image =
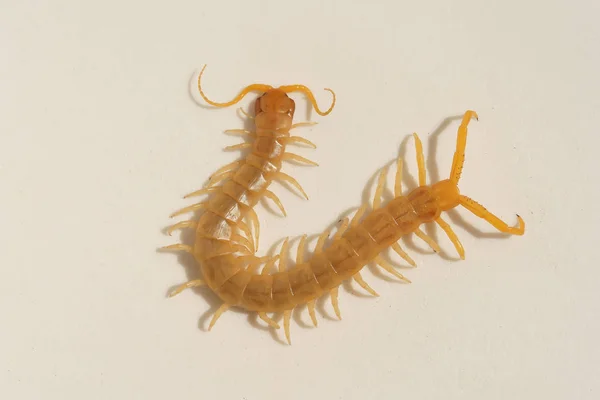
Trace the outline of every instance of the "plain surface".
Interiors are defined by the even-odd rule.
[[[0,398],[13,399],[396,399],[595,399],[599,397],[600,273],[597,262],[598,197],[599,11],[598,1],[503,1],[361,2],[170,1],[162,7],[159,2],[111,0],[92,2],[66,1],[2,1],[0,16],[0,227]],[[417,176],[411,132],[421,133],[433,180],[448,175],[459,121],[452,120],[433,136],[443,120],[473,108],[481,119],[471,125],[461,189],[512,225],[518,212],[528,224],[525,237],[499,238],[490,226],[461,209],[456,214],[475,229],[451,222],[466,248],[467,260],[458,262],[449,240],[434,228],[447,259],[432,254],[416,239],[408,250],[420,266],[403,272],[414,282],[411,286],[381,279],[367,269],[363,276],[381,296],[376,299],[340,290],[341,321],[335,321],[328,300],[318,314],[319,328],[313,329],[305,309],[292,324],[292,346],[282,345],[283,332],[271,333],[244,313],[225,313],[211,332],[203,331],[218,304],[214,296],[198,289],[167,300],[167,290],[197,275],[187,259],[157,252],[155,248],[178,241],[163,234],[171,212],[193,202],[181,197],[200,187],[214,170],[238,157],[221,149],[240,140],[221,131],[244,126],[233,107],[219,111],[198,105],[192,83],[204,62],[206,91],[213,99],[225,101],[248,83],[306,84],[325,108],[330,99],[323,87],[336,89],[339,103],[329,117],[310,116],[321,124],[295,133],[316,142],[318,150],[299,148],[296,152],[321,163],[315,168],[286,165],[284,170],[299,179],[311,198],[307,202],[277,184],[272,185],[290,214],[282,219],[261,206],[256,209],[263,224],[260,255],[284,237],[319,233],[372,194],[372,176],[400,154],[406,158],[407,182]],[[297,121],[305,120],[306,100],[297,94]],[[249,108],[255,94],[241,102]]]

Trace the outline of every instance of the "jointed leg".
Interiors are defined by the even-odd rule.
[[[284,216],[288,216],[283,205],[281,201],[277,195],[271,191],[265,189],[264,194],[266,198],[268,198],[274,202],[280,210]]]
[[[314,300],[307,302],[307,306],[309,313],[310,316],[314,326],[317,327],[318,325],[317,318],[316,320],[315,305],[315,300]]]
[[[353,217],[350,223],[351,228],[352,227],[356,227],[359,223],[362,217],[365,213],[367,209],[367,205],[365,204],[359,208]]]
[[[248,250],[249,254],[253,254],[257,252],[255,250],[253,245],[249,239],[241,235],[234,233],[231,237],[231,241],[242,246]]]
[[[197,287],[206,285],[204,281],[200,279],[196,279],[198,280],[192,280],[183,284],[179,286],[175,289],[169,294],[169,297],[172,297],[180,293],[186,289],[191,288]]]
[[[308,165],[314,166],[318,166],[319,164],[304,157],[294,153],[292,153],[287,152],[283,154],[282,159],[284,161],[294,161],[307,164]]]
[[[253,132],[243,129],[227,129],[229,130],[225,130],[224,133],[235,135],[247,135],[253,138],[257,137],[255,136],[257,135]]]
[[[228,172],[237,168],[242,165],[244,161],[242,160],[238,160],[224,166],[220,168],[212,174],[212,177],[215,177],[223,173]]]
[[[333,237],[333,240],[337,240],[341,238],[344,233],[347,229],[349,225],[349,220],[348,218],[344,218],[341,223],[337,231]]]
[[[284,311],[283,315],[284,327],[285,335],[288,342],[291,346],[290,324],[292,310],[286,310],[288,311]]]
[[[523,235],[525,230],[525,224],[522,218],[518,214],[517,216],[519,225],[516,227],[510,227],[503,221],[488,211],[481,205],[467,196],[460,195],[460,204],[477,216],[485,220],[501,232],[516,235]]]
[[[432,248],[434,252],[439,253],[441,250],[439,246],[435,241],[419,228],[417,228],[414,233],[418,237],[424,241]]]
[[[297,248],[296,264],[298,265],[304,263],[304,255],[306,251],[306,244],[307,236],[306,234],[301,237],[301,238]]]
[[[424,160],[423,148],[422,143],[420,139],[416,133],[412,133],[415,140],[415,144],[417,160],[418,169],[419,177],[419,186],[426,186],[426,170]]]
[[[448,223],[447,223],[440,217],[435,221],[444,231],[455,247],[461,259],[465,260],[465,252],[463,247],[460,241]]]
[[[287,253],[289,246],[289,241],[287,237],[284,241],[280,250],[280,255],[279,260],[278,271],[281,272],[285,271],[287,266]]]
[[[302,137],[296,136],[292,136],[290,137],[286,137],[278,139],[281,143],[286,144],[291,144],[300,143],[305,144],[310,147],[314,149],[316,149],[316,145],[312,142]]]
[[[208,202],[203,202],[195,204],[183,208],[175,212],[170,215],[171,218],[185,213],[194,211],[205,208]]]
[[[188,194],[183,197],[185,199],[193,196],[197,196],[205,194],[208,194],[218,190],[220,189],[217,187],[208,187],[193,192]]]
[[[302,187],[298,182],[297,180],[290,176],[282,172],[274,172],[273,174],[268,177],[274,180],[286,181],[298,189],[304,196],[308,201],[308,197],[306,193]]]
[[[377,209],[380,207],[382,200],[382,196],[385,186],[385,179],[387,174],[388,168],[389,167],[384,167],[386,168],[383,168],[379,176],[377,185],[373,201],[373,209]]]
[[[230,308],[230,305],[223,303],[215,313],[209,325],[208,330],[209,331],[210,331],[222,314]]]
[[[325,242],[329,236],[330,234],[330,230],[328,229],[323,232],[319,237],[317,241],[317,243],[315,247],[315,252],[316,254],[320,254],[323,250]]]
[[[474,118],[478,120],[478,116],[476,112],[468,110],[464,115],[460,126],[458,130],[457,137],[457,143],[452,165],[450,176],[450,180],[455,184],[457,184],[461,176],[463,166],[465,158],[465,154],[467,131],[467,127],[471,119]]]
[[[339,290],[338,287],[334,287],[336,288],[331,289],[330,294],[331,298],[331,302],[337,317],[341,320],[341,313],[339,308],[338,295]]]
[[[394,269],[394,267],[384,259],[379,256],[377,256],[374,260],[377,265],[378,265],[385,270],[398,278],[408,283],[412,282],[407,278]]]
[[[377,297],[379,296],[377,292],[373,289],[365,282],[360,273],[361,272],[357,272],[353,277],[354,280],[364,289],[374,296]]]
[[[308,121],[309,122],[304,122],[296,123],[292,125],[291,124],[290,130],[300,127],[311,126],[318,124],[318,122],[314,122]]]
[[[280,256],[278,255],[273,257],[265,264],[265,265],[262,271],[261,270],[261,275],[268,275],[270,270],[271,270],[277,260],[279,260]]]
[[[227,145],[224,149],[225,151],[229,151],[242,150],[250,148],[252,145],[251,143],[247,142],[243,143],[241,143],[236,145],[228,146]]]
[[[397,161],[395,180],[394,189],[394,196],[399,198],[402,194],[402,183],[403,165],[403,161],[400,157]]]
[[[249,114],[241,107],[239,107],[238,110],[240,112],[247,118],[253,120],[255,119],[254,116],[253,116]]]
[[[184,244],[178,243],[179,244],[174,244],[162,247],[161,249],[167,250],[182,251],[186,252],[190,254],[193,254],[193,250],[192,246]]]
[[[206,187],[213,187],[218,183],[225,180],[230,178],[234,176],[234,171],[226,171],[228,172],[219,173],[221,174],[211,176],[208,181],[206,185]]]
[[[171,226],[167,229],[167,234],[172,235],[172,232],[178,229],[193,228],[194,230],[197,226],[197,222],[195,221],[189,220],[187,221],[182,221]]]
[[[258,315],[260,318],[270,326],[276,329],[279,329],[280,327],[274,320],[267,316],[268,315],[264,312],[259,312]]]
[[[415,261],[405,252],[399,244],[400,243],[395,243],[392,245],[392,249],[402,258],[406,261],[412,266],[415,267],[416,265]]]
[[[250,223],[253,227],[254,231],[254,236],[255,236],[254,240],[255,248],[258,248],[259,244],[260,230],[260,225],[258,217],[253,207],[245,207],[244,209],[246,213],[246,217]]]

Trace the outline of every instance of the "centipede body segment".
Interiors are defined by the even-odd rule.
[[[311,257],[306,257],[306,236],[301,237],[294,266],[287,263],[288,239],[284,241],[279,255],[272,257],[257,257],[256,253],[259,236],[259,221],[253,208],[262,197],[272,200],[285,215],[285,210],[279,198],[268,189],[273,180],[284,180],[306,195],[301,186],[295,179],[281,171],[283,161],[292,160],[311,165],[316,164],[300,156],[286,151],[289,144],[314,145],[305,138],[290,135],[290,130],[308,123],[292,124],[296,104],[286,94],[295,91],[305,93],[319,115],[326,115],[332,110],[336,100],[325,113],[319,109],[311,91],[303,85],[282,86],[276,89],[267,85],[250,85],[229,103],[216,103],[205,96],[200,83],[201,72],[198,81],[200,95],[211,105],[223,107],[235,104],[252,90],[264,93],[255,101],[254,132],[239,130],[235,132],[248,135],[253,141],[244,147],[250,150],[249,155],[220,169],[204,188],[190,195],[208,195],[208,199],[178,211],[175,215],[202,209],[202,213],[198,220],[183,221],[172,226],[171,230],[188,228],[196,231],[193,245],[175,244],[165,248],[190,252],[199,264],[202,277],[183,284],[174,291],[172,296],[190,287],[206,286],[224,301],[209,323],[209,331],[221,315],[231,307],[240,307],[256,314],[274,330],[281,327],[269,314],[282,313],[285,336],[290,344],[290,322],[292,309],[305,304],[316,327],[315,301],[321,296],[329,295],[336,315],[341,319],[338,296],[340,283],[352,279],[371,295],[378,295],[361,276],[362,267],[373,263],[404,282],[411,282],[380,255],[390,248],[412,266],[416,264],[398,242],[403,236],[414,234],[429,244],[436,251],[440,251],[437,243],[423,232],[421,225],[435,222],[449,238],[461,258],[465,258],[464,248],[451,227],[442,217],[443,212],[460,206],[488,222],[501,232],[513,235],[524,235],[525,223],[519,215],[517,227],[511,227],[469,197],[461,194],[458,187],[464,163],[468,124],[477,114],[473,111],[466,112],[458,129],[456,147],[449,178],[430,185],[426,185],[426,173],[422,145],[418,135],[414,134],[419,180],[419,186],[404,195],[402,185],[402,160],[397,161],[394,188],[394,199],[384,204],[382,200],[387,167],[379,176],[372,205],[362,205],[351,219],[343,219],[333,237],[329,231],[321,233]]]

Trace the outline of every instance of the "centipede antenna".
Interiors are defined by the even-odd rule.
[[[288,85],[286,86],[280,86],[279,89],[287,93],[294,92],[301,92],[305,94],[309,99],[313,106],[315,110],[319,115],[324,116],[328,115],[333,109],[335,105],[336,101],[336,96],[334,91],[328,88],[323,89],[329,91],[333,96],[332,103],[328,110],[324,112],[320,110],[318,106],[315,98],[313,94],[309,88],[303,85]]]
[[[215,102],[209,99],[204,93],[201,86],[201,79],[206,66],[205,64],[198,76],[198,89],[201,96],[207,103],[213,106],[218,107],[225,107],[230,106],[237,103],[244,98],[245,95],[252,91],[266,92],[267,91],[273,89],[270,85],[260,84],[253,84],[246,87],[232,100],[228,102],[222,103]]]

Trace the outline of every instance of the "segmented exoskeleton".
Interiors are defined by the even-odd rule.
[[[244,232],[249,237],[249,229],[241,224],[241,219],[256,202],[256,196],[266,192],[267,179],[255,179],[252,184],[243,184],[245,177],[279,173],[278,165],[269,161],[261,154],[240,166],[236,164],[236,172],[224,172],[224,183],[198,192],[212,194],[212,199],[200,205],[207,209],[197,222],[187,221],[174,227],[195,227],[196,237],[193,247],[180,244],[166,247],[191,252],[200,265],[203,278],[182,285],[174,291],[173,296],[186,288],[206,285],[222,299],[223,303],[210,321],[209,330],[226,310],[234,306],[258,313],[259,317],[275,329],[280,327],[267,313],[282,312],[286,339],[290,342],[290,320],[292,309],[305,304],[316,327],[315,300],[329,293],[336,315],[341,319],[338,301],[338,287],[344,280],[353,279],[374,296],[378,294],[363,280],[360,271],[366,264],[374,263],[405,282],[411,282],[379,255],[390,247],[411,265],[416,264],[397,243],[402,237],[413,233],[425,240],[437,251],[440,247],[419,228],[421,224],[436,222],[451,240],[460,256],[464,260],[464,249],[453,230],[441,217],[442,213],[460,205],[490,223],[501,232],[522,236],[525,228],[523,219],[518,215],[518,227],[510,227],[473,200],[460,194],[458,187],[465,156],[467,129],[470,119],[478,117],[474,111],[467,111],[458,130],[456,150],[449,179],[427,186],[422,145],[418,135],[414,133],[420,186],[405,195],[402,194],[402,162],[398,159],[394,190],[395,198],[383,205],[382,200],[387,167],[379,176],[372,208],[368,211],[368,205],[361,206],[351,219],[345,218],[327,245],[330,230],[319,236],[313,256],[306,258],[306,235],[299,242],[295,266],[287,266],[288,240],[284,241],[279,256],[257,258],[254,254],[253,243],[235,231]],[[257,101],[256,124],[274,108],[289,116],[291,100],[270,87],[264,87],[267,93]],[[257,129],[255,146],[264,135],[270,136],[270,148],[282,148],[272,129],[267,132]],[[279,107],[265,109],[263,99],[275,99]],[[291,116],[280,126],[291,127]],[[256,271],[264,262],[265,266],[260,274]],[[271,272],[278,260],[277,272]],[[226,105],[238,101],[242,95]]]

